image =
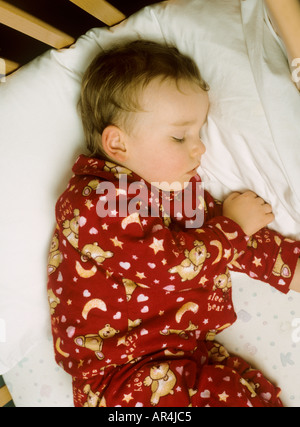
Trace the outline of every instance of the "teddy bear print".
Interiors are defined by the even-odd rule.
[[[256,388],[259,388],[259,384],[255,384],[252,382],[250,382],[243,378],[241,378],[240,381],[241,384],[246,387],[251,394],[251,396],[252,398],[256,396],[257,395],[256,390]]]
[[[286,264],[284,262],[281,255],[281,248],[276,259],[272,273],[276,276],[286,278],[290,278],[291,276],[291,272],[290,267]]]
[[[228,269],[225,274],[221,274],[215,277],[214,278],[214,282],[213,291],[220,289],[222,290],[224,294],[227,293],[232,286],[230,275],[228,271]]]
[[[127,175],[132,176],[132,171],[122,166],[106,161],[104,166],[103,169],[104,171],[113,173],[116,178],[119,178],[121,174],[122,175],[126,174]]]
[[[209,356],[213,362],[222,362],[227,358],[230,356],[225,347],[217,343],[214,343],[213,347],[209,350]]]
[[[210,253],[208,253],[206,247],[202,241],[197,240],[193,242],[195,247],[191,251],[185,250],[184,253],[186,258],[178,265],[168,270],[171,273],[177,273],[181,276],[181,281],[192,280],[198,275],[201,270],[206,259],[210,257]]]
[[[161,397],[166,396],[169,394],[174,394],[173,389],[176,383],[176,378],[175,374],[171,370],[168,362],[163,362],[152,366],[150,370],[150,375],[145,378],[143,382],[145,386],[151,386],[152,395],[150,400],[152,407],[158,404]]]
[[[78,249],[78,237],[80,213],[78,208],[73,210],[74,217],[70,220],[65,220],[63,223],[63,233],[64,235],[74,248]]]
[[[86,197],[90,195],[92,191],[96,190],[99,184],[99,180],[91,180],[84,188],[82,192],[82,195]]]
[[[106,401],[104,395],[101,399],[100,396],[99,398],[100,392],[98,392],[94,393],[91,389],[91,388],[90,384],[86,384],[83,390],[83,391],[87,396],[87,400],[84,404],[83,407],[106,407]]]
[[[48,293],[48,302],[50,307],[50,311],[51,315],[53,315],[58,304],[60,304],[60,300],[54,293],[52,289],[49,289],[47,293]]]
[[[187,339],[189,338],[189,334],[186,333],[189,332],[194,331],[198,329],[198,326],[194,325],[190,320],[189,325],[186,329],[182,330],[183,329],[165,329],[161,331],[160,332],[161,335],[166,335],[175,334],[179,336],[180,338]]]
[[[63,259],[63,257],[60,251],[59,250],[59,242],[58,235],[56,232],[52,238],[50,250],[48,258],[48,273],[49,275],[53,273],[54,273],[61,263]]]
[[[97,242],[96,242],[92,244],[86,244],[83,248],[81,252],[82,254],[81,259],[84,263],[85,262],[89,259],[91,259],[95,260],[98,265],[99,263],[99,265],[103,263],[105,259],[113,257],[113,253],[109,251],[105,251],[99,246]]]
[[[114,337],[114,336],[121,331],[115,329],[108,324],[106,324],[105,327],[99,330],[98,334],[90,334],[83,336],[79,336],[74,339],[74,342],[79,346],[90,350],[95,352],[96,357],[100,360],[104,359],[104,355],[102,352],[103,340]]]
[[[134,291],[137,287],[148,288],[149,288],[149,286],[137,283],[129,279],[125,278],[123,278],[122,281],[125,288],[126,296],[127,301],[131,301],[130,300]]]
[[[90,383],[84,386],[83,392],[87,395],[87,401],[84,403],[83,407],[96,407],[99,405],[100,399],[99,397],[100,393],[99,392],[93,393],[93,391],[91,389]]]

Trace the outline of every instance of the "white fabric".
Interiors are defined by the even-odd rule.
[[[8,371],[49,334],[50,318],[47,305],[46,282],[47,253],[54,225],[54,205],[71,174],[71,166],[78,153],[84,151],[82,127],[76,111],[82,73],[99,50],[118,42],[139,37],[171,43],[195,59],[210,87],[211,108],[208,123],[202,135],[208,149],[201,170],[207,189],[218,198],[222,198],[231,191],[251,189],[273,204],[276,220],[271,226],[290,237],[300,238],[299,214],[300,210],[300,137],[300,97],[291,80],[287,63],[282,51],[264,21],[264,12],[261,0],[171,0],[145,9],[111,30],[101,28],[93,29],[83,36],[69,49],[57,51],[51,50],[24,67],[0,85],[0,168],[2,208],[0,212],[1,259],[0,296],[0,321],[6,324],[6,340],[0,338],[0,374]],[[219,338],[234,351],[238,342],[243,342],[245,326],[252,325],[248,329],[248,347],[242,344],[239,353],[249,360],[248,349],[255,347],[257,357],[252,357],[256,366],[261,362],[267,374],[278,382],[285,381],[287,386],[285,398],[290,406],[300,401],[300,392],[292,385],[296,369],[299,374],[300,346],[292,337],[293,327],[300,316],[299,295],[292,293],[286,297],[246,277],[242,279],[233,277],[237,284],[234,293],[236,309],[240,314],[239,321]],[[263,321],[268,315],[263,331],[275,347],[265,343],[264,338],[256,336],[256,325]],[[278,337],[279,320],[289,325]],[[270,350],[268,362],[264,365],[266,347]],[[285,356],[284,364],[280,358],[281,353]],[[280,307],[272,305],[275,299]]]

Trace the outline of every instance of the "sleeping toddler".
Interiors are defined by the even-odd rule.
[[[48,264],[48,291],[56,362],[73,377],[74,406],[171,407],[213,407],[282,406],[279,396],[280,390],[239,356],[229,354],[224,346],[215,340],[216,336],[236,320],[232,299],[232,285],[230,271],[244,272],[251,277],[265,282],[284,293],[292,289],[300,292],[300,243],[287,239],[266,227],[274,218],[271,206],[251,191],[230,194],[222,203],[216,200],[205,190],[197,171],[206,149],[200,137],[209,109],[208,87],[194,62],[175,48],[148,41],[134,41],[98,54],[84,75],[79,105],[90,155],[80,155],[73,168],[74,174],[56,206],[57,226],[53,237]]]

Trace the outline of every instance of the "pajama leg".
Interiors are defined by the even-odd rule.
[[[77,406],[102,406],[113,407],[117,406],[126,407],[188,407],[191,402],[191,396],[194,392],[193,385],[195,384],[197,373],[197,367],[194,360],[184,359],[169,360],[161,359],[146,363],[128,364],[114,374],[103,391],[97,384],[97,379],[92,379],[85,382],[81,381],[76,381]]]
[[[252,369],[250,365],[241,358],[230,356],[224,347],[214,342],[209,342],[201,346],[190,359],[172,359],[160,358],[153,360],[142,361],[113,368],[108,371],[87,380],[74,380],[73,385],[75,406],[140,407],[246,407],[282,407],[282,403],[278,397],[280,390],[268,381],[260,371]]]
[[[224,347],[215,342],[207,343],[209,354],[208,364],[203,366],[199,380],[197,393],[193,396],[192,401],[193,406],[230,407],[282,407],[282,403],[278,397],[280,390],[267,380],[259,370],[252,369],[250,365],[241,358],[230,356]]]

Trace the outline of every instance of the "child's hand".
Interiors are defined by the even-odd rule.
[[[246,235],[251,236],[273,221],[275,217],[272,212],[272,207],[261,198],[251,191],[247,191],[244,193],[235,192],[229,195],[225,200],[223,204],[223,215],[235,221],[242,229]]]

